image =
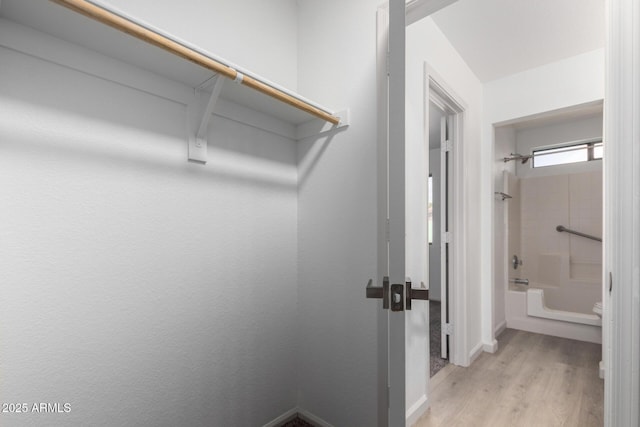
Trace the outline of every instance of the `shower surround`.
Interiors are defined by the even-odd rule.
[[[596,325],[581,324],[580,319],[585,317],[577,314],[574,321],[560,321],[531,316],[531,310],[527,311],[527,288],[510,282],[517,277],[529,279],[529,289],[542,289],[545,304],[550,313],[559,312],[567,314],[569,319],[571,313],[594,315],[591,307],[602,298],[602,243],[578,236],[557,232],[556,227],[560,225],[592,235],[602,236],[602,172],[591,172],[527,178],[519,179],[509,172],[505,173],[505,187],[515,198],[510,201],[508,227],[509,256],[516,254],[524,261],[517,269],[510,268],[506,299],[506,319],[508,327],[593,342],[601,342],[601,327]]]

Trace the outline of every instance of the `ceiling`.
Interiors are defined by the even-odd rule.
[[[483,83],[488,81],[600,48],[604,47],[605,23],[604,0],[460,0],[432,15],[435,22],[476,75]],[[0,15],[20,23],[34,27],[64,39],[81,40],[89,25],[73,20],[72,25],[68,25],[70,13],[48,1],[40,0],[0,0]],[[96,45],[86,46],[108,54],[116,48],[119,52],[123,49],[122,43],[113,43],[102,35],[91,40]],[[109,33],[108,29],[97,29],[102,33]],[[185,66],[177,64],[178,69]],[[129,55],[137,57],[137,53]]]
[[[600,48],[604,47],[605,29],[605,0],[460,0],[431,16],[471,69],[483,83],[529,69]]]

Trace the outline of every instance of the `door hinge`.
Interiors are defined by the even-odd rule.
[[[449,323],[444,323],[442,331],[443,329],[444,334],[448,335],[452,335],[453,333],[453,324]]]
[[[388,50],[386,53],[386,75],[389,76],[390,76],[390,53]]]
[[[389,218],[386,219],[385,230],[385,238],[386,242],[390,242],[390,222]]]
[[[452,145],[453,145],[451,140],[447,140],[443,142],[441,148],[442,152],[450,152],[452,149]]]
[[[451,232],[446,231],[448,232],[442,232],[442,242],[445,243],[451,243]]]
[[[386,391],[388,392],[386,394],[387,408],[390,408],[390,387],[388,386]]]

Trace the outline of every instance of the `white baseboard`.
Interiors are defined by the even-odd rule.
[[[273,420],[264,425],[263,427],[277,427],[295,418],[298,413],[298,408],[296,407],[287,411]]]
[[[494,331],[494,337],[497,339],[506,329],[507,324],[505,319],[503,322],[499,323],[496,327]]]
[[[494,339],[491,343],[487,343],[483,344],[482,348],[484,352],[492,353],[492,354],[496,352],[498,349],[498,343],[496,339]]]
[[[483,345],[482,343],[478,343],[471,351],[469,355],[469,366],[478,358],[483,351]]]
[[[426,395],[422,395],[420,399],[407,410],[406,423],[407,426],[411,426],[418,421],[419,418],[426,412],[429,407],[429,401]]]

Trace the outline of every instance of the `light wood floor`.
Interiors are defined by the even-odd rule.
[[[600,345],[507,329],[499,338],[499,349],[495,354],[483,353],[468,369],[449,364],[431,379],[431,407],[413,427],[459,426],[466,427],[574,426],[578,427],[603,426],[603,403],[604,397],[603,382],[598,375],[598,364],[601,358],[601,349]]]

